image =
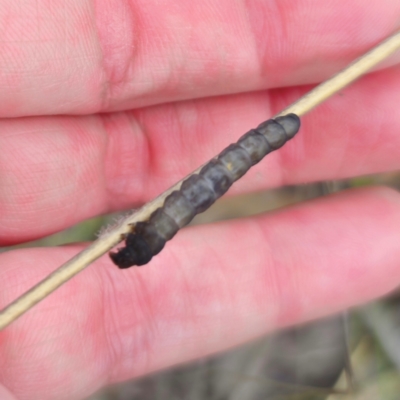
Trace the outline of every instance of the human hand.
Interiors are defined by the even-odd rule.
[[[321,82],[397,28],[400,5],[397,1],[384,9],[381,2],[307,2],[256,2],[236,3],[144,2],[34,2],[26,0],[23,5],[3,0],[0,12],[2,47],[0,63],[0,149],[0,205],[2,212],[0,235],[3,245],[37,239],[90,217],[149,200],[220,151],[223,147],[309,90],[298,85]],[[105,385],[229,348],[264,334],[273,329],[323,316],[383,295],[400,284],[400,196],[395,192],[381,187],[343,193],[264,216],[192,228],[180,233],[148,266],[120,271],[105,256],[1,332],[0,342],[0,399],[80,399]],[[234,193],[282,185],[398,169],[400,162],[399,69],[396,57],[389,69],[371,74],[302,119],[302,130],[293,141],[249,171],[229,192]],[[84,245],[18,250],[0,254],[0,308],[6,305],[84,247]]]

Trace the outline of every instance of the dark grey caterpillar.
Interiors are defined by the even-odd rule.
[[[300,125],[300,118],[294,114],[287,115],[268,120],[262,123],[255,129],[249,131],[240,138],[237,143],[230,145],[208,163],[197,173],[192,175],[183,182],[179,190],[174,191],[166,197],[163,206],[154,211],[147,221],[139,222],[134,225],[132,232],[127,234],[125,240],[125,247],[119,249],[115,252],[110,252],[111,260],[120,268],[127,268],[135,265],[140,266],[147,263],[162,250],[166,242],[171,239],[179,230],[190,222],[196,214],[203,212],[228,190],[233,183],[244,175],[250,168],[261,160],[269,153],[281,147],[298,132]]]

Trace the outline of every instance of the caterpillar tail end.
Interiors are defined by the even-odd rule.
[[[289,114],[275,118],[275,121],[279,123],[284,129],[286,133],[289,138],[293,138],[296,135],[300,128],[301,124],[300,119],[296,114],[291,113]]]

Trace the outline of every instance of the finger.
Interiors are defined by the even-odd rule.
[[[195,9],[184,0],[137,1],[53,2],[50,8],[47,3],[25,0],[21,8],[19,2],[3,0],[0,7],[0,25],[2,29],[2,50],[0,60],[0,116],[7,117],[69,113],[90,113],[131,108],[169,101],[316,82],[326,78],[397,29],[400,4],[395,0],[385,2],[356,0],[349,5],[348,1],[340,0],[333,2],[320,0],[269,2],[257,0],[237,2],[207,0],[196,5]]]
[[[0,382],[0,398],[3,400],[18,400],[3,386]]]
[[[376,188],[344,193],[315,201],[262,217],[185,230],[148,266],[121,271],[114,267],[108,258],[104,258],[65,285],[0,333],[0,382],[4,382],[17,398],[64,399],[85,397],[105,384],[130,378],[229,348],[262,335],[270,330],[320,317],[368,301],[397,287],[400,281],[400,195],[394,191]],[[78,247],[53,249],[26,249],[2,254],[0,276],[2,284],[0,307],[10,301],[78,251]]]
[[[57,231],[89,217],[142,203],[156,196],[218,153],[229,144],[237,140],[242,134],[298,97],[303,89],[292,89],[236,95],[160,106],[130,112],[86,117],[63,117],[12,119],[0,121],[0,147],[2,151],[0,159],[0,208],[2,215],[0,238],[3,244],[29,240]],[[283,148],[265,158],[232,187],[230,194],[278,186],[327,179],[336,179],[362,174],[392,170],[400,168],[400,118],[397,108],[400,103],[400,70],[395,68],[364,78],[302,119],[302,127],[299,134]]]

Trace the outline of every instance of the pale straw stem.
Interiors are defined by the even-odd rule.
[[[123,239],[123,235],[129,232],[131,224],[147,219],[153,211],[162,206],[165,198],[173,191],[178,189],[186,177],[156,198],[146,204],[126,219],[117,227],[110,232],[100,237],[88,247],[68,261],[10,304],[0,312],[0,331],[51,293],[115,246]],[[400,31],[385,40],[333,77],[319,85],[274,117],[292,113],[302,116],[313,108],[357,79],[373,67],[400,48]],[[199,171],[201,167],[190,174],[191,175]]]

